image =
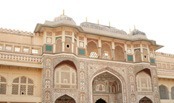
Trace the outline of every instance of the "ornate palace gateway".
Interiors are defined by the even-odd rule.
[[[88,22],[84,22],[77,26],[73,19],[65,15],[61,15],[53,20],[55,21],[47,21],[43,24],[37,24],[34,33],[25,32],[6,29],[0,29],[0,103],[76,103],[161,103],[174,103],[174,73],[174,56],[169,54],[158,53],[154,52],[162,46],[156,44],[156,42],[147,38],[145,33],[135,29],[128,34],[125,31],[114,28],[115,27],[101,25]]]

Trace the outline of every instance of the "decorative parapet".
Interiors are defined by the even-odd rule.
[[[155,52],[156,56],[163,56],[170,57],[174,57],[174,54],[163,53],[161,52],[156,52],[156,54]]]
[[[16,61],[19,62],[26,62],[33,63],[37,63],[41,64],[42,62],[42,57],[40,56],[34,56],[28,55],[24,55],[10,54],[0,53],[0,60]]]
[[[24,35],[33,36],[34,34],[34,33],[23,31],[15,30],[3,28],[0,28],[0,32],[5,33],[16,34],[20,35]]]

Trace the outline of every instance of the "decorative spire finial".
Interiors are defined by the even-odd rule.
[[[111,25],[109,20],[109,22],[109,28]]]
[[[99,26],[99,18],[97,22],[98,24]]]
[[[134,29],[135,31],[136,27],[134,24]]]
[[[65,12],[63,8],[63,12],[62,14],[63,16]]]

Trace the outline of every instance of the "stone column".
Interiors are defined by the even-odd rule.
[[[131,44],[131,49],[133,56],[133,62],[135,62],[135,56],[133,44]]]
[[[98,42],[98,57],[101,58],[102,58],[101,47],[102,49],[101,39],[99,37]]]
[[[144,61],[143,51],[143,47],[141,42],[140,47],[141,59],[141,61]]]
[[[77,49],[75,48],[74,47],[74,32],[72,32],[72,46],[71,44],[72,48],[72,53],[74,53],[74,49]],[[75,54],[76,54],[76,53],[75,52]]]
[[[124,50],[125,48],[124,52],[125,51],[124,53],[126,62],[127,60],[127,44],[124,44]]]
[[[65,31],[62,31],[62,52],[64,52],[65,48]]]
[[[53,53],[57,52],[56,51],[56,42],[55,37],[55,33],[53,33],[52,38],[53,49]]]

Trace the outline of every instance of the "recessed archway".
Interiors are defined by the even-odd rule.
[[[57,99],[56,99],[55,103],[76,103],[74,99],[71,97],[67,95],[64,95],[62,96]]]
[[[94,103],[106,103],[106,101],[100,98],[101,99],[99,99]]]
[[[152,101],[148,98],[147,97],[143,97],[139,102],[140,103],[152,103]]]
[[[115,76],[109,72],[104,72],[100,74],[96,76],[95,76],[92,82],[92,91],[94,103],[102,103],[115,102],[113,103],[117,102],[122,103],[123,99],[122,101],[122,85],[120,80]],[[112,97],[114,98],[107,98],[109,97],[113,96]],[[100,100],[101,98],[105,98],[101,100]],[[115,98],[120,98],[116,100]],[[99,102],[102,101],[104,102]]]

